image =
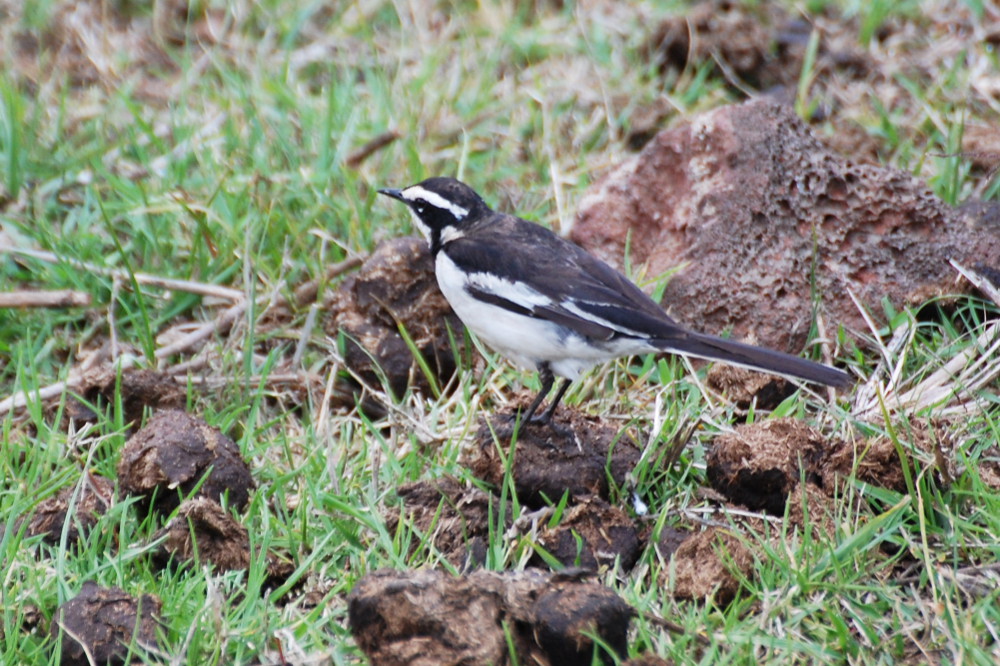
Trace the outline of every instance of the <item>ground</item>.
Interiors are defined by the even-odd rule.
[[[807,2],[390,1],[0,0],[0,292],[39,307],[0,307],[0,664],[87,663],[69,619],[101,618],[107,639],[98,652],[155,664],[360,663],[384,647],[349,602],[396,572],[484,570],[491,596],[505,580],[564,591],[596,588],[634,609],[627,633],[616,623],[608,661],[656,655],[675,662],[995,663],[999,658],[1000,455],[998,445],[995,256],[964,266],[913,302],[864,301],[851,331],[825,320],[797,328],[813,355],[850,370],[857,384],[843,393],[799,390],[668,358],[629,358],[595,369],[574,385],[556,419],[565,429],[517,432],[524,459],[511,459],[512,410],[528,403],[539,382],[478,345],[447,313],[418,249],[406,213],[374,192],[442,174],[463,178],[493,205],[569,235],[587,195],[663,130],[681,131],[709,111],[760,97],[788,107],[831,152],[856,164],[889,166],[916,177],[943,206],[971,205],[995,223],[1000,157],[1000,11],[993,2],[811,0]],[[652,294],[663,294],[666,276],[649,274],[624,231],[616,263]],[[528,633],[500,632],[487,644],[499,654],[551,654]],[[459,585],[423,572],[401,585]],[[155,449],[174,435],[161,424],[178,423],[177,450]],[[515,603],[518,623],[537,612]]]

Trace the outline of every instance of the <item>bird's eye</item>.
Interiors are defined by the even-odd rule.
[[[418,206],[417,209],[416,209],[419,214],[423,214],[424,210],[424,207],[422,206]]]

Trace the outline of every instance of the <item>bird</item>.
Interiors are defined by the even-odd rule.
[[[663,352],[723,362],[833,387],[847,387],[852,377],[842,370],[777,351],[690,330],[672,319],[659,304],[613,267],[545,227],[510,214],[494,211],[473,188],[452,177],[432,177],[403,189],[387,188],[376,191],[406,204],[416,226],[430,246],[438,286],[457,316],[483,343],[522,368],[537,371],[542,388],[521,417],[522,422],[549,423],[570,384],[590,367],[623,356]],[[563,381],[544,412],[537,412],[552,389],[557,376]]]

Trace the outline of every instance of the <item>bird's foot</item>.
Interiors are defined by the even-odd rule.
[[[531,429],[531,439],[541,443],[546,443],[554,448],[558,448],[557,443],[553,443],[551,437],[545,437],[545,432],[551,433],[560,439],[572,442],[576,441],[576,436],[572,429],[554,422],[550,414],[535,415],[525,420],[518,410],[503,416],[503,420],[507,422],[511,429],[511,437],[517,437],[522,431],[527,435],[527,430]]]
[[[548,429],[552,433],[564,440],[571,443],[576,441],[576,435],[572,428],[560,424],[554,421],[551,414],[548,413],[532,417],[528,422],[532,426]]]

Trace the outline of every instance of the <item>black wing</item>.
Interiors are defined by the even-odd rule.
[[[657,304],[619,272],[575,245],[538,225],[506,215],[495,214],[469,233],[446,244],[444,250],[460,269],[472,275],[468,289],[477,298],[519,313],[553,321],[590,338],[608,340],[618,336],[645,338],[672,337],[683,331]]]

